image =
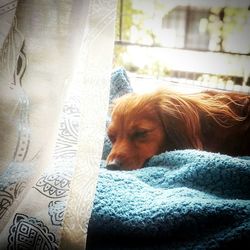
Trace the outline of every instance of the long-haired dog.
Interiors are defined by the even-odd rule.
[[[192,94],[186,94],[176,93],[165,89],[161,89],[151,93],[139,94],[132,93],[121,97],[116,100],[112,109],[111,118],[111,122],[108,128],[108,135],[112,143],[112,149],[107,158],[107,168],[112,169],[132,170],[133,169],[141,168],[146,161],[154,155],[167,151],[179,149],[197,149],[237,156],[250,155],[250,96],[241,94],[212,91],[208,91]]]

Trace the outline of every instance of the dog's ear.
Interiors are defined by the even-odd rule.
[[[160,118],[166,134],[166,143],[165,148],[166,150],[183,149],[193,148],[196,149],[204,149],[201,141],[201,134],[200,119],[199,115],[198,110],[194,108],[191,104],[181,99],[180,97],[176,98],[172,97],[168,99],[162,98],[157,108],[157,111]]]

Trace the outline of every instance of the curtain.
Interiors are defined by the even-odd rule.
[[[85,249],[88,223],[91,212],[102,151],[108,100],[114,36],[115,11],[116,5],[115,0],[0,0],[0,7],[0,243],[1,249],[14,249],[18,248],[29,249]]]

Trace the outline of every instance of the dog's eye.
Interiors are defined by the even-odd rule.
[[[133,139],[142,139],[146,138],[146,137],[148,133],[148,131],[136,131],[132,136]]]

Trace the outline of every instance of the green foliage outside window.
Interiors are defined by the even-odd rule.
[[[157,46],[164,47],[162,40],[170,38],[170,35],[163,36],[163,32],[171,32],[166,34],[178,33],[174,20],[172,20],[172,24],[173,28],[168,30],[162,26],[161,19],[169,13],[173,13],[179,5],[177,0],[175,7],[169,9],[167,5],[168,1],[156,0],[148,0],[144,2],[148,4],[147,7],[143,7],[143,2],[138,0],[119,0],[117,8],[116,33],[116,41],[118,41],[115,46],[113,66],[124,66],[127,70],[138,73],[160,76],[167,76],[171,75],[171,67],[161,62],[161,60],[158,55],[154,56],[154,51],[158,50]],[[227,53],[232,54],[250,55],[250,10],[247,8],[217,7],[211,8],[204,11],[204,7],[194,6],[190,7],[200,9],[205,13],[209,13],[207,15],[198,19],[198,23],[192,26],[197,28],[197,30],[191,30],[197,35],[207,33],[207,51],[214,52],[224,53],[226,58]],[[139,54],[131,53],[131,51],[137,51],[131,49],[132,45],[138,45]],[[158,26],[147,26],[154,17]],[[140,58],[143,63],[143,58],[151,60],[146,64],[137,63]],[[189,13],[190,18],[189,22],[196,21],[197,19],[192,19],[192,13]],[[176,21],[180,23],[179,19],[184,17],[179,17],[177,13]],[[182,6],[182,10],[186,8],[190,8],[186,6]],[[184,42],[184,47],[179,49],[187,49]],[[191,47],[195,51],[195,45]],[[165,53],[163,48],[161,55]]]

